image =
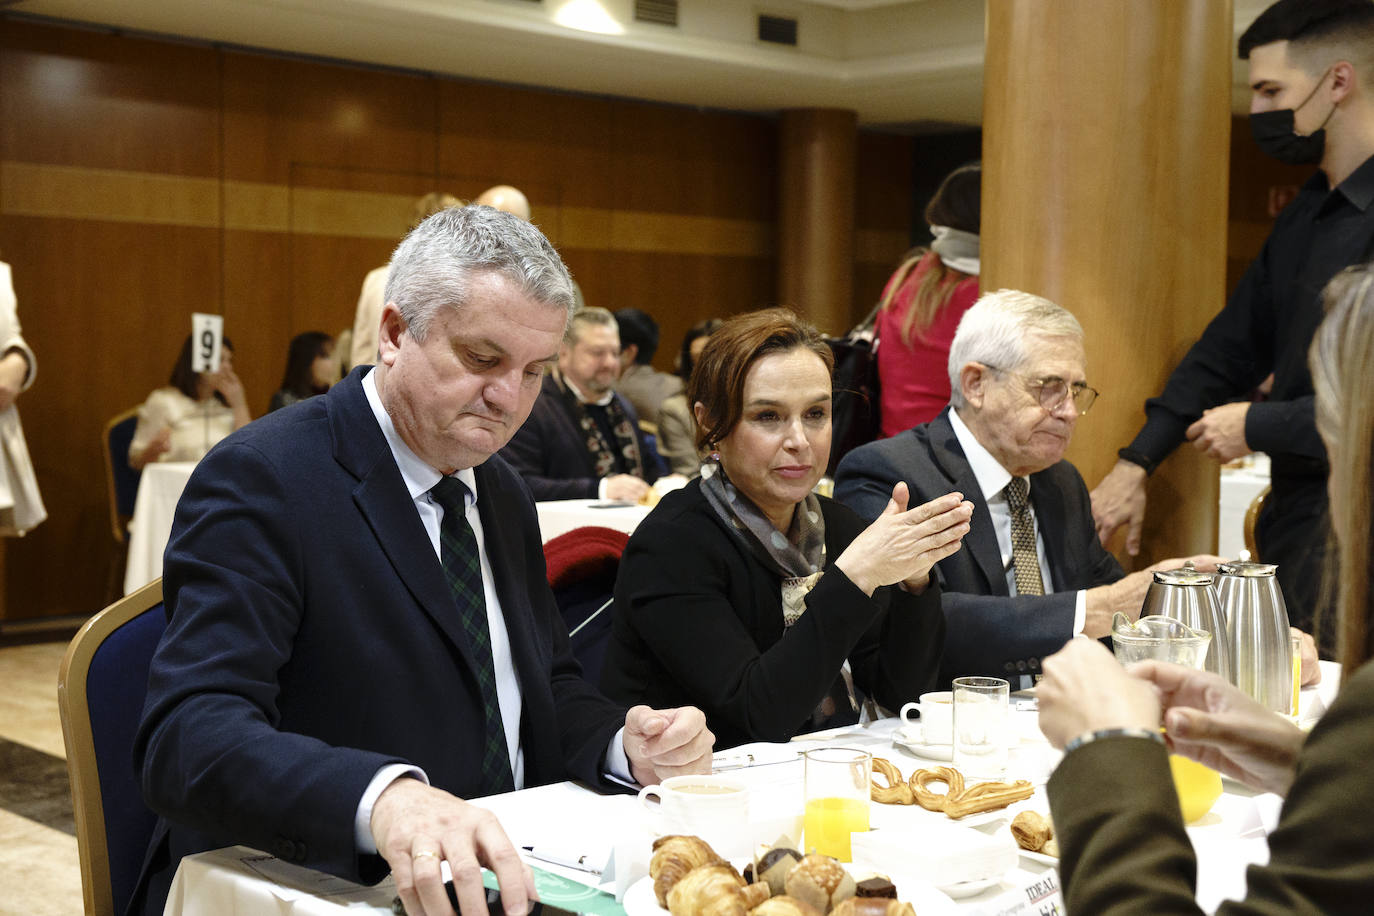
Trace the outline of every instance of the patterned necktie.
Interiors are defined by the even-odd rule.
[[[1013,477],[1005,487],[1005,491],[1010,510],[1014,573],[1017,595],[1044,595],[1044,589],[1036,543],[1035,531],[1027,500],[1029,486],[1027,478]]]
[[[469,488],[456,478],[444,477],[429,492],[444,510],[440,530],[440,557],[445,576],[456,603],[460,621],[467,637],[484,706],[486,730],[481,766],[483,794],[494,794],[514,790],[511,765],[496,687],[494,666],[476,535],[465,516],[465,498]]]

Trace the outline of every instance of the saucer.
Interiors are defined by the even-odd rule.
[[[906,749],[916,756],[935,761],[946,762],[952,761],[952,745],[948,743],[942,744],[933,744],[918,740],[909,739],[899,732],[893,736],[893,743]]]
[[[960,899],[976,895],[994,886],[1000,884],[1001,878],[989,878],[980,880],[963,882],[950,885],[938,886],[937,889],[952,899]]]

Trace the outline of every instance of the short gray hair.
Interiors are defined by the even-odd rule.
[[[1002,289],[984,295],[962,316],[949,352],[948,371],[951,384],[951,406],[957,409],[966,406],[959,381],[962,367],[972,361],[1001,369],[1016,370],[1030,358],[1025,345],[1025,338],[1032,334],[1083,339],[1083,331],[1079,322],[1071,313],[1045,298],[1021,291]]]
[[[564,341],[570,346],[576,343],[578,335],[582,327],[595,326],[610,327],[618,332],[618,323],[613,313],[605,308],[593,306],[584,306],[573,313],[565,332]]]
[[[484,206],[447,207],[424,220],[404,238],[392,256],[384,300],[395,303],[413,339],[423,343],[430,322],[442,307],[463,308],[466,304],[472,276],[492,271],[515,283],[528,298],[565,309],[570,318],[575,305],[571,276],[554,247],[535,226],[513,215]]]

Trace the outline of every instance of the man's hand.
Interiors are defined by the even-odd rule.
[[[1245,439],[1245,424],[1250,402],[1237,402],[1205,410],[1201,418],[1187,428],[1186,436],[1198,450],[1220,462],[1224,463],[1246,455],[1252,451]]]
[[[606,478],[605,498],[618,501],[637,502],[649,490],[649,485],[643,480],[632,475],[618,474]]]
[[[1306,734],[1295,725],[1262,706],[1215,674],[1190,668],[1147,660],[1130,667],[1130,674],[1153,685],[1164,708],[1164,722],[1171,749],[1260,790],[1285,795],[1293,780],[1297,758]]]
[[[443,859],[449,862],[462,916],[487,916],[487,906],[480,868],[489,867],[498,878],[505,916],[524,916],[536,898],[532,874],[492,813],[414,778],[400,778],[389,785],[375,801],[370,827],[378,849],[390,866],[398,892],[409,916],[445,916],[452,913],[439,866]]]
[[[1040,729],[1057,749],[1076,737],[1094,731],[1112,728],[1159,728],[1161,708],[1160,700],[1149,684],[1128,674],[1108,650],[1095,640],[1076,638],[1071,640],[1058,652],[1043,660],[1044,675],[1036,687]]]
[[[1088,589],[1085,596],[1085,618],[1084,635],[1099,638],[1110,635],[1113,615],[1119,611],[1134,622],[1142,611],[1144,599],[1156,571],[1176,569],[1190,561],[1200,572],[1213,572],[1224,559],[1218,556],[1205,554],[1182,558],[1171,558],[1160,561],[1142,570],[1129,574],[1112,584]]]
[[[1312,686],[1320,683],[1322,674],[1319,662],[1319,656],[1313,637],[1305,632],[1295,627],[1290,627],[1290,634],[1300,638],[1300,687]]]
[[[707,728],[704,714],[694,706],[663,710],[655,710],[640,704],[627,712],[623,740],[624,748],[630,763],[632,776],[640,785],[653,785],[670,776],[688,774],[708,774],[711,770],[714,735]]]
[[[0,410],[6,409],[13,404],[19,393],[28,374],[28,362],[22,352],[16,349],[12,349],[0,357]]]
[[[1146,502],[1146,473],[1143,467],[1120,458],[1111,470],[1090,494],[1092,513],[1100,542],[1105,546],[1116,531],[1124,524],[1128,525],[1126,545],[1127,553],[1134,557],[1139,553]]]

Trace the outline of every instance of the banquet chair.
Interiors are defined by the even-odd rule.
[[[548,581],[569,632],[572,650],[582,667],[585,678],[593,684],[599,683],[611,627],[610,606],[619,563],[629,537],[625,532],[599,526],[586,526],[573,529],[548,541],[544,546]]]
[[[1252,561],[1261,562],[1255,536],[1257,521],[1264,504],[1271,491],[1271,486],[1266,486],[1251,502],[1245,514],[1243,525],[1243,536],[1245,548],[1249,553]]]
[[[103,438],[108,501],[111,529],[116,548],[111,556],[107,573],[106,600],[113,601],[120,595],[128,547],[128,526],[133,513],[141,472],[134,469],[128,462],[128,452],[137,424],[138,408],[131,408],[110,419],[104,427]]]
[[[132,748],[143,707],[151,659],[166,624],[160,578],[104,609],[84,624],[68,646],[59,671],[58,700],[71,786],[86,916],[118,916],[124,912],[133,893],[157,818],[143,803],[138,774],[134,771]]]

